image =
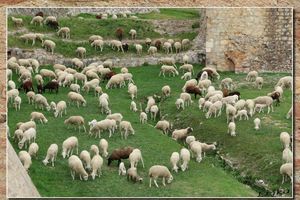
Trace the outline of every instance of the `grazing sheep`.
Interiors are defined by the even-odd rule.
[[[28,152],[24,151],[20,151],[18,154],[18,156],[26,171],[28,171],[32,163],[30,154]]]
[[[187,169],[188,169],[188,164],[190,160],[190,151],[188,149],[184,148],[182,148],[180,152],[180,157],[182,161],[181,170],[184,171]]]
[[[123,117],[121,113],[115,113],[107,115],[106,119],[112,119],[119,123],[122,121]]]
[[[202,93],[199,87],[195,86],[188,86],[185,88],[185,92],[190,94],[194,94],[196,100],[197,95],[202,96]]]
[[[135,98],[137,98],[137,86],[132,83],[129,83],[128,86],[128,93],[129,93],[132,100]]]
[[[150,167],[148,175],[150,178],[149,187],[151,187],[152,183],[152,178],[157,188],[159,187],[157,183],[157,178],[162,178],[162,183],[165,187],[166,186],[165,181],[165,179],[167,179],[167,183],[171,183],[173,179],[173,177],[168,168],[162,165],[155,165],[151,167]]]
[[[70,90],[77,93],[80,93],[80,85],[76,84],[71,84],[70,86]]]
[[[192,76],[192,73],[190,72],[186,72],[186,74],[185,72],[183,76],[181,76],[181,79],[186,80],[190,80]]]
[[[255,103],[254,102],[252,99],[247,99],[245,105],[245,107],[249,109],[249,113],[251,117],[253,116],[254,112]]]
[[[257,88],[258,89],[262,89],[263,83],[264,81],[262,77],[257,77],[255,81],[255,85]]]
[[[92,171],[91,175],[93,180],[95,179],[95,176],[99,176],[99,178],[101,174],[102,175],[101,169],[103,164],[103,159],[100,155],[96,154],[97,155],[94,155],[91,161],[91,167]]]
[[[143,168],[145,168],[144,163],[141,152],[139,149],[133,149],[133,151],[131,152],[129,156],[129,160],[131,167],[131,168],[136,167],[137,167],[139,160],[141,160]]]
[[[61,118],[62,116],[64,111],[65,115],[67,114],[66,107],[67,109],[67,105],[65,101],[59,101],[56,106],[56,108],[54,114],[55,117],[58,117],[59,114]]]
[[[179,110],[181,107],[184,111],[184,104],[185,106],[184,101],[184,100],[180,98],[178,98],[175,103],[177,109]]]
[[[187,49],[189,44],[190,44],[190,40],[188,39],[182,39],[181,44],[182,44],[182,48],[185,49]]]
[[[129,33],[131,36],[132,41],[134,39],[136,39],[137,32],[135,31],[137,30],[131,29],[129,32]]]
[[[172,53],[172,44],[169,42],[164,42],[163,47],[165,50],[165,51],[167,54]]]
[[[22,100],[21,97],[17,96],[14,98],[14,103],[13,104],[17,112],[19,110],[20,111],[21,104]]]
[[[189,64],[185,64],[181,66],[178,68],[182,70],[182,72],[188,71],[186,72],[192,72],[190,73],[194,74],[193,65]]]
[[[185,140],[189,133],[190,134],[192,131],[193,133],[193,128],[189,127],[188,127],[184,129],[175,129],[172,133],[172,139],[177,140],[179,139],[180,140],[184,139]]]
[[[291,148],[285,148],[282,153],[282,159],[284,163],[292,163],[293,161],[293,154],[291,150],[289,149]]]
[[[40,74],[36,74],[38,75],[35,75],[35,79],[38,85],[43,85],[44,81],[42,76]]]
[[[290,135],[286,132],[281,132],[280,136],[280,140],[284,148],[289,148],[290,146],[291,140]]]
[[[145,124],[143,123],[147,123],[148,118],[146,113],[145,112],[141,112],[140,115],[139,119],[140,117],[140,123]]]
[[[179,53],[181,51],[182,47],[181,43],[180,42],[176,42],[174,43],[175,53]]]
[[[164,134],[168,134],[168,130],[169,132],[172,128],[172,124],[169,122],[165,120],[161,120],[160,122],[159,120],[155,126],[156,129],[162,130]]]
[[[124,52],[124,51],[123,47],[122,42],[116,40],[112,40],[110,43],[111,46],[113,50],[114,50],[116,47],[118,52],[119,51],[121,50],[123,54]]]
[[[236,108],[230,104],[226,104],[226,109],[227,123],[229,123],[231,121],[235,122],[234,121],[234,119],[237,117],[235,117],[237,112]],[[244,112],[240,114],[245,114]]]
[[[77,153],[78,155],[78,141],[77,137],[73,136],[70,137],[65,140],[64,141],[62,145],[62,157],[65,158],[71,156],[69,155],[73,155],[73,150],[76,146]]]
[[[48,50],[49,51],[53,54],[52,55],[54,54],[54,50],[56,46],[55,42],[54,42],[50,40],[44,40],[42,43],[42,47],[45,47],[46,51]]]
[[[28,101],[29,104],[33,104],[34,103],[34,99],[35,93],[31,91],[27,92],[26,94]]]
[[[197,80],[196,79],[192,79],[187,81],[186,81],[182,89],[182,92],[185,92],[186,91],[186,87],[191,86],[197,86]]]
[[[61,28],[57,31],[57,35],[60,36],[61,34],[62,38],[69,39],[70,39],[70,29],[67,27],[63,27]]]
[[[83,85],[83,90],[88,93],[90,89],[90,88],[94,89],[98,86],[99,86],[100,81],[97,79],[93,79],[93,80],[85,82],[84,87]]]
[[[133,148],[129,146],[127,147],[120,148],[118,149],[114,149],[108,159],[108,166],[110,165],[113,160],[118,160],[118,166],[120,165],[121,161],[121,159],[125,159],[129,158],[129,156],[133,150]]]
[[[162,87],[162,92],[163,96],[168,97],[170,96],[171,90],[170,86],[168,85],[166,85]]]
[[[19,92],[18,89],[12,89],[8,91],[7,94],[7,96],[8,102],[11,98],[11,102],[13,102],[15,98],[15,97],[19,96]]]
[[[26,33],[28,34],[24,34],[20,36],[20,39],[25,41],[26,44],[28,44],[28,41],[31,40],[32,42],[32,46],[35,44],[36,38],[37,37],[36,34],[32,33]],[[20,62],[19,64],[21,65]]]
[[[96,51],[98,46],[99,47],[102,53],[104,44],[103,40],[97,39],[98,40],[94,40],[91,44],[91,47],[95,47],[95,49]]]
[[[234,118],[238,118],[238,116],[240,121],[244,116],[245,120],[248,120],[249,118],[247,112],[248,111],[244,109],[242,110],[237,111],[237,112]]]
[[[137,112],[138,111],[136,103],[133,101],[132,100],[130,106],[130,110],[131,110],[135,112]]]
[[[184,92],[180,94],[180,99],[182,99],[183,100],[185,105],[188,106],[193,102],[191,99],[191,95],[188,93]]]
[[[152,41],[150,38],[146,38],[145,40],[145,44],[148,46],[150,46]]]
[[[170,158],[170,161],[172,166],[172,170],[175,170],[173,171],[178,172],[178,166],[177,165],[180,159],[179,153],[177,152],[173,152]]]
[[[18,127],[18,129],[22,130],[24,132],[29,129],[32,128],[36,129],[36,123],[33,121],[27,121],[29,122],[21,123],[20,124]]]
[[[122,67],[121,69],[121,73],[128,73],[128,69],[126,67]]]
[[[237,111],[242,110],[243,110],[246,104],[246,101],[242,99],[240,100],[239,100],[235,103],[234,107],[235,107]]]
[[[96,86],[94,89],[95,96],[98,96],[99,97],[103,92],[101,87],[100,86]]]
[[[28,144],[28,146],[32,143],[30,142],[35,142],[36,136],[36,129],[34,128],[29,128],[28,130],[24,131],[23,132],[23,136],[21,140],[22,141],[19,141],[18,145],[19,149],[22,149],[25,143],[25,147],[26,149]],[[22,130],[21,127],[18,129]]]
[[[201,144],[203,155],[204,158],[206,156],[206,152],[212,150],[216,150],[216,143],[211,144],[201,143]]]
[[[84,64],[81,60],[77,58],[73,58],[71,61],[74,67],[78,70],[78,69],[82,69],[84,68]],[[81,54],[78,52],[84,52],[84,49],[79,49],[82,47],[78,47],[76,51],[77,54]],[[90,74],[92,74],[90,70],[90,73],[87,73],[86,71],[86,76],[88,76],[92,77],[92,75]],[[74,74],[77,72],[71,69],[68,70],[72,70],[74,73]],[[65,72],[67,70],[66,68]],[[81,55],[82,56],[84,53]]]
[[[16,129],[14,133],[14,141],[17,141],[18,142],[22,139],[23,135],[23,131],[19,129]]]
[[[293,107],[292,105],[290,109],[286,115],[286,119],[288,119],[292,117],[293,115]]]
[[[86,131],[86,129],[84,125],[85,123],[84,118],[81,116],[71,116],[63,122],[65,123],[63,124],[67,125],[68,130],[69,129],[69,125],[75,126],[75,130],[76,130],[76,126],[77,126],[79,131],[80,133],[80,128],[83,127],[85,133]]]
[[[126,174],[126,168],[124,162],[121,162],[119,165],[119,175],[125,176]]]
[[[50,159],[52,163],[52,167],[54,167],[54,161],[56,161],[56,159],[58,151],[58,145],[56,144],[51,144],[47,151],[47,153],[46,158],[42,161],[45,166],[49,163],[49,161]]]
[[[97,136],[97,134],[100,139],[101,137],[101,131],[108,130],[109,132],[109,137],[111,137],[114,132],[117,128],[117,124],[115,120],[105,119],[95,123],[94,125],[90,126],[90,127],[89,135],[93,135],[91,134],[96,133],[95,139]]]
[[[234,122],[230,122],[228,125],[228,132],[227,130],[228,134],[230,134],[232,136],[236,136],[236,131],[235,133],[236,127],[236,126]]]
[[[115,74],[117,75],[113,75],[110,79],[106,85],[106,89],[107,89],[119,86],[121,88],[123,86],[125,86],[125,79],[123,75],[121,74]]]
[[[39,148],[38,144],[34,142],[35,143],[31,143],[29,147],[28,152],[31,157],[33,157],[37,158],[37,153],[39,149]]]
[[[97,35],[93,35],[89,37],[89,42],[91,43],[96,40],[103,40],[103,38],[101,36]]]
[[[258,76],[258,72],[256,71],[251,71],[247,74],[246,81],[247,81],[251,82],[256,80],[256,79]]]
[[[31,24],[35,24],[33,25],[39,24],[41,27],[43,24],[43,17],[41,16],[36,16],[34,17],[33,17],[30,23]]]
[[[293,163],[284,163],[286,164],[282,164],[280,168],[280,173],[282,176],[282,185],[285,181],[285,176],[289,176],[289,177],[291,181],[292,184],[293,179],[292,174],[293,176]]]
[[[264,112],[264,108],[268,106],[265,104],[256,104],[254,108],[254,113],[257,112],[259,113]]]
[[[69,157],[68,161],[68,165],[71,171],[71,175],[73,180],[75,180],[75,176],[77,172],[78,173],[81,181],[82,179],[83,178],[86,182],[88,179],[88,175],[83,166],[82,161],[77,157],[79,156],[73,155]]]
[[[83,47],[78,47],[75,52],[76,52],[77,56],[83,58],[86,56],[86,49]]]
[[[206,110],[207,105],[210,105],[208,109],[208,111],[205,116],[206,116],[207,119],[211,117],[212,113],[213,115],[214,113],[215,119],[216,117],[221,115],[222,106],[222,102],[220,101],[216,101],[216,102],[212,104],[207,104],[206,106],[206,101],[204,105],[203,111]]]
[[[172,57],[164,57],[166,58],[162,58],[158,60],[158,64],[169,65],[176,67],[174,68],[177,69],[177,67],[175,63],[176,63],[176,60]]]
[[[47,77],[51,79],[56,79],[57,78],[56,74],[52,71],[47,69],[42,69],[40,70],[40,74],[43,78],[46,77]]]
[[[23,20],[24,19],[20,18],[11,17],[11,18],[13,22],[16,27],[24,25],[23,24]]]
[[[286,77],[282,77],[278,82],[276,85],[277,86],[279,86],[283,88],[283,89],[286,88],[292,88],[293,80],[292,76],[284,76]]]
[[[261,120],[259,118],[255,118],[254,121],[254,128],[255,130],[259,130],[259,129],[261,125]]]
[[[84,150],[80,153],[79,157],[83,162],[83,164],[85,168],[85,169],[90,170],[91,168],[91,157],[89,152],[85,150]]]
[[[49,122],[48,121],[44,115],[43,113],[37,112],[31,112],[30,117],[31,115],[31,121],[39,120],[41,123],[41,124],[45,123]]]
[[[235,105],[238,100],[239,96],[238,98],[238,95],[235,95],[231,96],[223,97],[221,101],[222,101],[223,104],[228,104]]]
[[[111,112],[111,111],[109,107],[109,103],[107,99],[100,96],[99,99],[99,104],[101,111],[102,115],[103,113],[110,114]]]
[[[274,111],[273,109],[273,104],[272,106],[273,100],[271,97],[267,96],[260,96],[254,99],[253,100],[255,105],[258,104],[264,104],[268,107],[268,111],[267,113],[269,114],[271,108],[272,112]]]
[[[69,104],[69,106],[71,102],[76,102],[77,104],[78,109],[79,107],[79,105],[82,104],[84,106],[86,106],[86,101],[81,94],[79,94],[75,92],[69,92],[68,94]]]
[[[148,113],[150,109],[154,104],[155,106],[155,99],[151,96],[147,97],[148,101],[147,102],[147,107],[145,108],[145,112]]]
[[[193,159],[194,155],[195,153],[196,155],[196,161],[200,163],[202,160],[202,146],[200,142],[198,141],[193,141],[195,142],[191,142],[190,144],[191,154]]]
[[[198,103],[200,111],[204,106],[205,102],[205,99],[203,98],[199,98]]]
[[[210,97],[209,97],[208,101],[211,101],[209,102],[214,103],[218,101],[221,101],[223,97],[221,94],[216,94],[214,95]],[[205,99],[204,100],[205,102]]]
[[[64,86],[62,87],[70,86],[74,80],[74,75],[69,73],[67,75],[66,73],[65,79],[62,85]]]
[[[157,47],[153,46],[150,46],[148,50],[148,54],[153,55],[155,55],[157,52]]]
[[[129,132],[133,135],[135,134],[135,132],[133,128],[132,127],[131,123],[128,121],[121,121],[120,124],[120,128],[121,138],[123,139],[124,136],[124,139],[127,139]]]
[[[138,55],[141,55],[142,53],[142,49],[143,49],[142,45],[138,44],[136,44],[134,45]]]
[[[184,64],[188,64],[188,63],[190,59],[190,57],[189,56],[185,54],[182,59],[182,60]]]
[[[98,149],[97,145],[91,145],[90,149],[91,155],[99,155],[99,147]]]
[[[130,180],[135,182],[139,181],[141,183],[143,180],[144,179],[140,177],[137,172],[137,168],[133,167],[132,167],[128,169],[127,172],[127,178],[128,182]]]
[[[107,140],[103,139],[102,138],[99,142],[99,146],[102,152],[102,156],[107,157],[108,155],[108,144]]]
[[[157,105],[154,105],[150,107],[150,109],[151,119],[156,120],[156,117],[159,111],[159,109]]]

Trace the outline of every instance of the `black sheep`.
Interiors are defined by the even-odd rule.
[[[36,13],[35,16],[39,16],[43,17],[44,16],[43,12],[39,11],[41,12]]]
[[[128,43],[123,43],[122,45],[124,52],[127,52],[129,50],[129,46]]]
[[[59,29],[59,25],[57,21],[48,21],[46,25],[49,26],[49,27],[54,29],[57,30]]]
[[[118,149],[113,150],[111,154],[108,159],[108,166],[110,165],[113,160],[118,160],[118,167],[121,162],[121,159],[126,159],[130,157],[128,156],[132,153],[133,149],[133,148],[129,146],[130,147],[126,147]]]
[[[33,84],[31,80],[26,80],[28,81],[23,82],[18,89],[18,90],[22,90],[22,88],[25,92],[26,93],[29,91],[34,91]]]
[[[55,90],[57,94],[58,92],[59,85],[57,81],[51,81],[47,83],[43,88],[43,91],[44,93],[47,88],[51,93],[54,89]]]

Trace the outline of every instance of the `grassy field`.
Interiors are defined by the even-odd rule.
[[[79,109],[71,105],[68,109],[68,115],[61,118],[54,118],[52,113],[45,111],[43,112],[49,121],[46,125],[37,124],[37,142],[40,147],[38,160],[33,160],[29,173],[42,196],[162,196],[195,196],[220,196],[227,196],[238,197],[247,196],[251,197],[259,195],[254,190],[238,181],[237,177],[223,169],[214,152],[208,154],[206,158],[199,164],[191,160],[188,172],[173,173],[174,181],[165,188],[148,188],[149,180],[147,176],[149,167],[155,164],[162,164],[170,167],[169,158],[172,152],[180,150],[183,144],[176,142],[152,127],[157,123],[150,120],[148,124],[140,125],[139,120],[139,113],[129,112],[130,99],[126,88],[119,89],[103,90],[110,95],[110,106],[113,112],[121,112],[126,120],[130,120],[137,134],[130,135],[127,141],[121,139],[118,131],[113,137],[108,139],[108,134],[101,135],[109,141],[109,152],[118,147],[130,145],[141,149],[144,158],[145,169],[138,165],[138,170],[144,179],[143,184],[137,184],[128,183],[125,177],[119,177],[117,173],[118,169],[115,162],[110,167],[106,166],[106,160],[103,169],[103,176],[93,181],[72,181],[66,160],[61,157],[61,143],[68,137],[74,135],[79,138],[79,150],[89,150],[91,144],[98,144],[99,140],[73,130],[68,130],[63,123],[64,119],[72,115],[83,115],[86,122],[95,119],[100,120],[106,117],[100,113],[98,106],[98,99],[91,94],[83,94],[87,101],[87,106]],[[285,91],[283,103],[278,107],[274,107],[275,111],[269,115],[265,114],[257,114],[253,117],[258,116],[262,119],[262,128],[258,131],[253,130],[253,118],[248,121],[237,122],[237,137],[231,137],[226,134],[227,128],[224,110],[220,118],[205,120],[203,112],[198,109],[197,100],[186,110],[178,112],[174,104],[180,93],[184,81],[177,77],[158,77],[159,66],[143,66],[128,69],[134,76],[134,80],[139,89],[137,103],[142,102],[145,109],[145,97],[159,92],[162,86],[168,84],[172,89],[172,95],[160,105],[163,114],[168,114],[167,119],[174,122],[174,128],[183,128],[189,126],[194,128],[193,134],[201,141],[209,143],[217,141],[218,145],[217,150],[238,162],[240,170],[253,178],[262,179],[272,188],[276,189],[281,186],[281,177],[279,173],[279,168],[281,164],[281,154],[282,150],[279,140],[279,135],[281,131],[291,132],[292,125],[290,120],[285,120],[285,115],[290,108],[292,95],[289,90]],[[262,74],[266,83],[262,90],[249,89],[244,86],[239,88],[243,98],[253,98],[271,91],[276,81],[285,74],[273,74],[268,73]],[[21,94],[23,102],[21,112],[16,112],[9,104],[8,111],[8,126],[13,130],[17,122],[29,120],[30,113],[35,110],[33,106],[27,104],[25,94]],[[55,168],[49,166],[45,167],[42,162],[50,143],[57,143],[60,149]],[[58,94],[45,93],[49,102],[53,101],[66,100],[68,91],[66,88],[61,88]],[[233,73],[221,73],[221,79],[225,77],[231,77],[237,82],[244,82],[245,74],[237,75]],[[291,189],[290,183],[285,183],[282,187]],[[18,153],[17,144],[12,141],[14,147]],[[196,71],[201,68],[197,64]],[[100,87],[105,88],[103,82]],[[218,81],[213,85],[218,86]],[[125,164],[129,164],[126,159]]]

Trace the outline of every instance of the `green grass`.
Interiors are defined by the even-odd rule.
[[[104,161],[103,176],[94,180],[80,181],[77,176],[76,181],[72,181],[67,163],[67,159],[63,159],[61,155],[61,144],[68,137],[74,135],[78,137],[80,151],[89,149],[91,144],[98,144],[99,140],[82,133],[69,129],[63,124],[64,119],[72,115],[83,115],[86,122],[95,119],[100,120],[106,117],[100,113],[98,106],[98,99],[91,94],[83,94],[87,101],[87,106],[78,108],[72,105],[67,108],[67,115],[62,118],[54,118],[53,113],[42,111],[49,121],[46,125],[37,124],[37,142],[40,147],[38,159],[34,159],[29,174],[41,195],[46,196],[125,196],[149,196],[156,197],[179,196],[183,197],[188,196],[200,197],[216,196],[225,197],[230,196],[234,197],[257,196],[257,193],[248,186],[239,182],[233,174],[224,171],[215,157],[215,153],[209,153],[205,159],[199,164],[192,159],[186,172],[173,173],[174,181],[166,187],[148,189],[149,180],[147,176],[149,167],[156,164],[162,164],[170,167],[169,158],[173,151],[180,151],[182,144],[174,141],[168,136],[153,128],[156,122],[149,120],[149,124],[139,124],[139,113],[129,112],[130,99],[126,88],[119,89],[103,90],[110,95],[110,107],[113,112],[121,112],[125,120],[129,120],[136,131],[136,135],[130,135],[127,141],[121,139],[119,132],[108,138],[107,132],[101,135],[109,141],[109,152],[116,148],[129,145],[141,149],[145,164],[145,170],[139,165],[138,170],[144,179],[143,184],[128,183],[125,177],[118,176],[118,169],[115,162],[109,168]],[[128,69],[134,76],[134,80],[139,89],[137,103],[142,102],[145,109],[145,97],[160,92],[162,86],[168,84],[172,89],[172,95],[161,106],[162,112],[169,114],[167,120],[172,120],[176,117],[182,120],[174,122],[175,127],[183,128],[191,124],[195,130],[194,133],[201,141],[208,142],[218,141],[222,150],[237,158],[243,157],[250,162],[242,162],[245,167],[271,178],[270,184],[279,184],[280,178],[278,167],[281,157],[281,150],[278,137],[280,128],[275,127],[267,128],[267,124],[263,124],[262,131],[254,133],[251,120],[237,124],[238,136],[234,138],[230,137],[224,133],[226,125],[223,113],[222,118],[206,120],[203,119],[204,114],[198,110],[196,102],[184,111],[178,112],[175,107],[174,102],[179,95],[184,81],[177,77],[158,77],[159,66],[143,66]],[[8,124],[12,133],[17,122],[29,120],[30,113],[35,110],[32,105],[28,105],[25,94],[21,91],[22,102],[21,112],[16,112],[9,104],[8,109]],[[44,166],[41,162],[46,154],[47,149],[51,143],[57,143],[59,147],[59,154],[55,168]],[[253,159],[258,157],[273,158],[273,164],[269,167],[277,169],[266,171],[260,167],[265,166],[253,165]],[[45,93],[49,102],[67,99],[68,88],[61,88],[58,94]],[[285,122],[285,120],[280,118],[278,112],[286,113],[290,96],[285,101],[271,116]],[[248,94],[242,97],[252,97],[259,93],[270,90],[271,85],[260,91],[256,91],[252,94]],[[270,74],[263,77],[279,77],[279,74]],[[242,77],[241,75],[234,75],[229,73],[221,77],[227,76]],[[18,153],[17,144],[11,140],[14,147]],[[196,65],[196,72],[200,69],[200,65]],[[288,125],[286,130],[290,129],[290,122],[286,122]],[[199,121],[203,121],[203,125],[199,126]],[[257,138],[268,139],[266,142]],[[105,88],[103,82],[100,87]],[[242,132],[242,125],[246,131]],[[260,158],[256,160],[261,164]],[[129,164],[126,159],[125,166]],[[264,153],[273,154],[268,156]],[[16,75],[12,78],[16,80]],[[264,147],[259,149],[254,147]],[[265,134],[264,130],[268,130]]]
[[[154,12],[143,14],[139,14],[135,15],[142,19],[169,19],[180,20],[191,19],[195,19],[199,18],[199,9],[191,9],[173,8],[160,8],[160,13]]]

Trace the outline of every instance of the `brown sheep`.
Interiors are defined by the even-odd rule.
[[[121,162],[121,159],[128,159],[130,155],[134,148],[133,148],[129,146],[127,147],[126,147],[118,149],[113,150],[111,154],[108,159],[108,166],[110,165],[113,160],[118,160],[118,167]]]
[[[156,50],[160,50],[162,45],[162,42],[160,40],[156,40],[155,45],[154,46],[158,49]]]
[[[195,95],[195,99],[196,99],[197,95],[202,96],[201,89],[200,91],[199,87],[195,86],[187,86],[185,90],[186,92],[190,94],[194,94]]]
[[[121,28],[116,29],[116,30],[115,34],[116,32],[116,37],[121,41],[123,37],[124,33],[124,30]]]

